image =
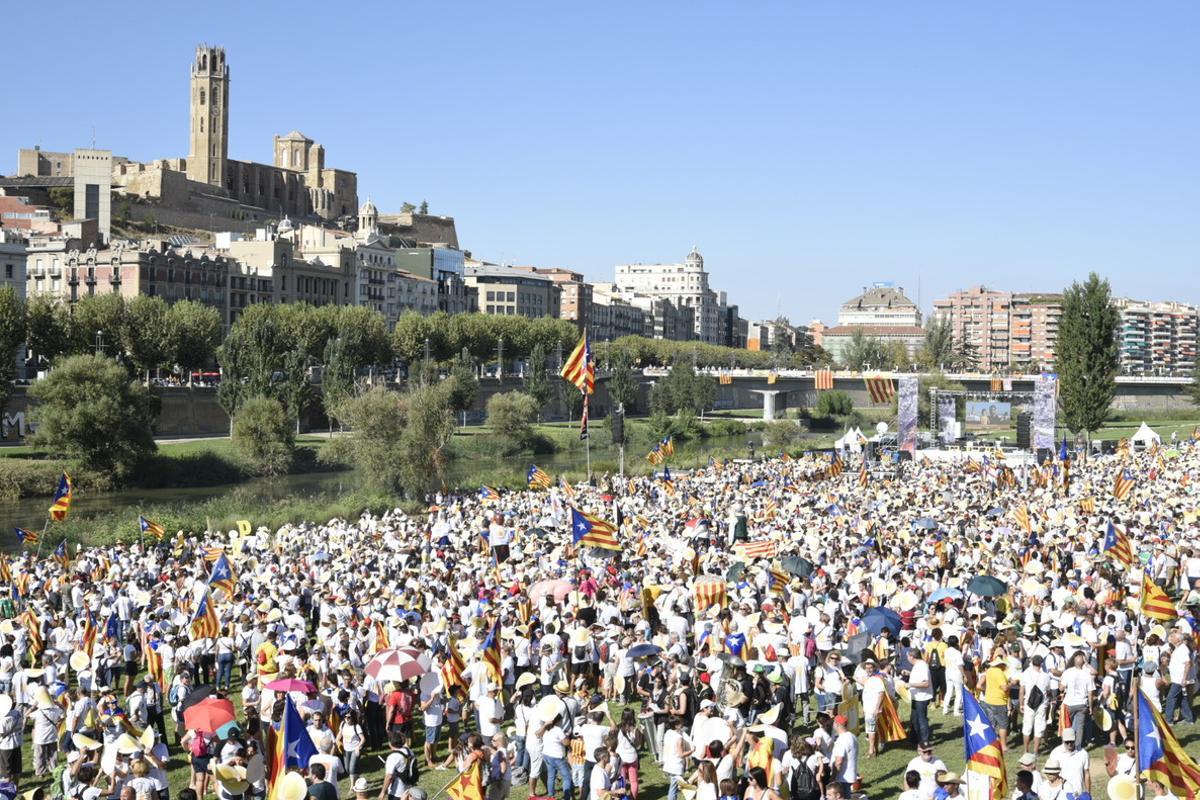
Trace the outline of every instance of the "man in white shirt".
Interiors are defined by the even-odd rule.
[[[831,756],[833,765],[833,780],[843,784],[843,797],[850,797],[850,788],[858,777],[857,759],[858,755],[858,746],[856,736],[848,730],[848,720],[844,715],[839,715],[834,718],[833,723],[835,734]]]
[[[1090,758],[1085,748],[1076,748],[1076,735],[1074,729],[1068,728],[1062,733],[1062,744],[1052,750],[1046,763],[1055,762],[1059,765],[1062,777],[1068,791],[1077,794],[1091,791],[1090,764]]]
[[[1186,691],[1186,685],[1192,659],[1191,654],[1185,639],[1178,631],[1172,631],[1167,640],[1172,647],[1168,667],[1168,675],[1170,682],[1165,705],[1165,717],[1168,723],[1173,724],[1179,721],[1175,718],[1175,708],[1179,708],[1183,720],[1189,723],[1195,722],[1189,698]]]
[[[918,747],[918,755],[909,761],[902,777],[906,777],[909,772],[916,772],[919,777],[919,797],[923,800],[932,797],[937,787],[936,776],[939,772],[946,772],[947,768],[944,762],[935,756],[932,743],[922,742]],[[908,788],[906,779],[903,784]]]
[[[928,707],[934,696],[931,671],[920,648],[914,648],[911,652],[912,663],[908,685],[910,689],[912,701],[912,722],[917,740],[921,742],[932,741],[931,730],[928,718]]]

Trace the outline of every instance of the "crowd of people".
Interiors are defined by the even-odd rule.
[[[1130,712],[1140,692],[1172,723],[1193,721],[1200,614],[1200,446],[1186,444],[1038,466],[958,457],[885,466],[835,460],[820,454],[711,464],[684,475],[597,479],[596,484],[436,495],[423,514],[388,513],[266,530],[179,535],[39,557],[30,549],[0,565],[10,588],[0,609],[0,794],[27,788],[75,800],[196,800],[240,798],[426,800],[445,782],[456,798],[499,800],[513,793],[587,800],[637,799],[660,772],[670,800],[808,800],[857,796],[929,800],[962,795],[962,749],[964,702],[977,698],[1005,753],[1021,754],[1005,788],[1017,800],[1069,800],[1095,792],[1110,777],[1148,778],[1149,796],[1183,796],[1179,789],[1138,771]],[[1174,618],[1147,619],[1138,609],[1148,579],[1168,593]],[[906,767],[881,778],[870,762],[897,749]],[[170,788],[174,769],[191,770],[186,789]],[[1134,481],[1119,500],[1112,489],[1117,473]],[[282,780],[288,766],[302,773],[308,785]]]

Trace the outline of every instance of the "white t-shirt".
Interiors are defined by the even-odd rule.
[[[546,758],[551,758],[560,759],[565,757],[565,734],[562,729],[556,725],[543,733],[542,740],[542,752]]]
[[[869,677],[864,684],[862,694],[862,702],[865,716],[872,717],[877,715],[882,704],[882,697],[888,693],[886,680],[879,673]]]
[[[937,773],[946,771],[946,767],[943,761],[936,757],[929,761],[925,761],[918,755],[910,760],[906,766],[905,773],[909,771],[916,771],[920,776],[921,781],[918,788],[926,798],[931,797],[937,786],[935,778]]]
[[[1035,687],[1040,688],[1044,695],[1049,691],[1050,677],[1044,670],[1029,667],[1022,671],[1020,679],[1020,683],[1027,701],[1030,694]],[[1037,711],[1044,711],[1046,704],[1044,700],[1042,704]]]
[[[837,735],[834,741],[831,759],[835,764],[839,758],[843,759],[840,769],[835,769],[835,780],[847,783],[852,783],[858,778],[857,759],[857,753],[858,747],[857,740],[854,734],[847,731]]]
[[[1061,683],[1063,694],[1063,703],[1069,706],[1079,706],[1086,705],[1090,694],[1094,686],[1094,682],[1090,672],[1086,667],[1069,667],[1062,672]]]
[[[933,699],[930,668],[926,659],[915,659],[912,664],[909,682],[912,699],[916,701],[929,701]],[[914,684],[930,684],[926,686],[919,687]]]

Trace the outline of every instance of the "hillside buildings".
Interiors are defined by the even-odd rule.
[[[741,342],[743,347],[746,337],[746,324],[736,316],[736,307],[731,318],[725,297],[710,288],[703,257],[694,247],[681,264],[626,264],[615,267],[614,288],[629,302],[642,308],[652,318],[647,327],[655,332],[654,338],[690,338],[709,343],[736,346],[735,342]],[[679,336],[680,315],[691,316],[691,336]]]

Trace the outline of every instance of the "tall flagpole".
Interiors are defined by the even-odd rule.
[[[586,463],[587,477],[589,483],[591,482],[592,474],[590,455],[590,432],[589,427],[590,423],[589,404],[588,396],[585,391],[583,394],[583,428],[581,433],[585,440]]]

